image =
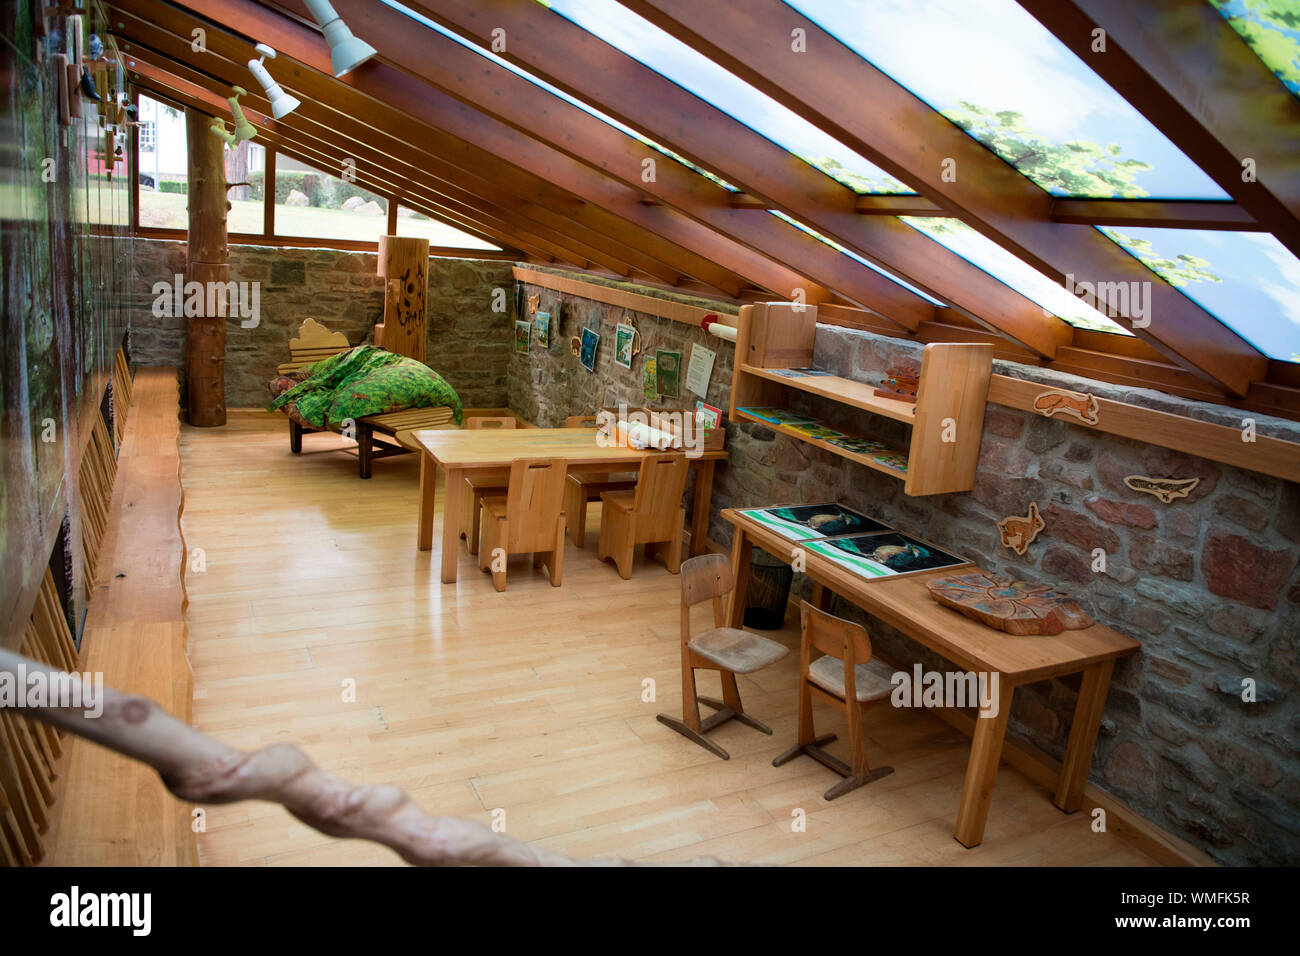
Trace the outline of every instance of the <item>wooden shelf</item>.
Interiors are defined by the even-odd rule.
[[[780,374],[777,370],[742,364],[740,371],[847,405],[875,413],[895,420],[913,424],[916,417],[916,405],[905,401],[874,396],[875,385],[835,376],[812,375],[795,378]]]
[[[824,449],[849,460],[900,479],[905,479],[907,472],[874,460],[870,457],[833,444],[825,440],[804,435],[790,427],[771,422],[738,409],[733,414],[733,419],[749,421],[762,425],[774,431],[797,439]],[[900,449],[889,449],[899,454],[907,454]]]
[[[876,384],[828,375],[787,376],[777,369],[811,364],[816,317],[806,314],[817,307],[808,305],[796,315],[783,307],[768,307],[756,322],[753,305],[741,308],[737,329],[737,356],[749,359],[737,365],[733,377],[730,414],[733,420],[751,421],[903,481],[905,494],[916,496],[967,491],[973,487],[992,370],[992,346],[981,343],[931,343],[924,347],[916,404],[874,395]],[[909,462],[905,472],[783,425],[772,423],[738,409],[769,406],[787,408],[796,393],[809,394],[911,426],[907,449],[901,450]],[[764,341],[751,341],[751,336],[764,337]]]

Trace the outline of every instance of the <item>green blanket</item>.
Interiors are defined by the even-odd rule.
[[[347,420],[404,409],[450,406],[457,424],[462,421],[462,403],[454,389],[438,374],[419,361],[372,346],[362,345],[322,360],[301,371],[305,379],[277,396],[267,408],[275,411],[290,406],[304,423],[316,428],[340,427]]]

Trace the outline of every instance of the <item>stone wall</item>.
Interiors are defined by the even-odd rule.
[[[839,499],[906,531],[959,551],[987,570],[1060,585],[1078,597],[1094,617],[1142,642],[1142,652],[1117,664],[1090,778],[1156,823],[1227,863],[1300,863],[1300,709],[1296,705],[1300,627],[1300,486],[1002,406],[988,406],[975,488],[970,493],[911,498],[902,493],[902,482],[752,423],[727,425],[730,462],[718,469],[710,538],[725,545],[731,529],[716,517],[722,508],[798,500]],[[726,410],[735,348],[688,326],[527,285],[545,309],[563,316],[550,350],[510,356],[510,405],[542,426],[622,400],[640,405],[643,356],[660,346],[681,349],[686,359],[693,341],[719,352],[707,401]],[[1077,695],[1078,677],[1020,687],[1012,704],[1012,731],[1060,759]],[[869,381],[903,357],[920,361],[920,345],[864,332],[819,325],[815,361],[839,374]],[[1241,412],[998,361],[1001,372],[1241,428]],[[1037,501],[1047,526],[1023,558],[1001,546],[995,522]],[[875,620],[864,619],[882,656],[899,666],[949,667],[924,648]],[[1165,505],[1122,484],[1128,474],[1198,476],[1202,481],[1188,498]],[[643,349],[630,372],[612,364],[613,324],[630,319],[642,331]],[[602,334],[595,375],[580,367],[567,342],[587,324]],[[858,422],[825,404],[827,417],[888,439],[897,425],[862,412]],[[1300,425],[1255,415],[1257,432],[1300,441]],[[1255,681],[1256,703],[1242,702],[1243,678]],[[1093,572],[1095,548],[1105,554],[1105,573]],[[841,600],[836,613],[862,616]]]
[[[320,249],[237,245],[230,246],[231,280],[260,282],[260,324],[245,330],[236,317],[227,322],[226,393],[228,407],[260,407],[270,401],[266,386],[277,365],[288,360],[288,343],[304,317],[312,316],[333,330],[344,333],[352,345],[373,342],[373,326],[383,318],[383,282],[377,275],[377,254]],[[501,407],[506,402],[506,372],[512,329],[513,280],[510,263],[490,260],[431,259],[429,267],[427,362],[456,388],[466,406]],[[135,245],[131,330],[132,361],[138,365],[184,365],[184,318],[153,315],[153,286],[184,272],[185,242],[137,239]],[[493,313],[493,289],[504,289],[505,313]]]

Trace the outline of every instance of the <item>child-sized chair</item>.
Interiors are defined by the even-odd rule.
[[[585,474],[569,474],[566,481],[565,502],[565,511],[568,530],[575,547],[583,548],[585,543],[586,518],[588,503],[599,500],[605,491],[629,491],[635,488],[636,480],[634,476],[619,475],[607,473],[590,473]],[[566,419],[565,428],[596,427],[598,421],[597,416],[571,416]]]
[[[771,729],[744,711],[735,675],[752,673],[783,658],[789,651],[784,645],[761,636],[725,626],[724,597],[734,588],[734,580],[727,558],[719,554],[707,554],[692,558],[681,565],[681,663],[683,716],[681,720],[666,714],[657,714],[657,720],[723,759],[729,759],[728,752],[705,736],[709,730],[732,718],[769,735],[773,734]],[[695,681],[696,669],[718,670],[721,677],[723,700],[698,696]],[[715,627],[695,637],[690,634],[690,607],[712,599]],[[702,720],[699,707],[700,702],[712,707],[716,712]]]
[[[511,554],[534,553],[534,567],[546,565],[552,586],[560,587],[562,576],[565,523],[562,504],[567,462],[563,459],[520,459],[512,461],[507,493],[504,497],[485,497],[482,502],[479,554],[479,569],[491,572],[497,592],[506,589],[506,561]]]
[[[460,537],[465,539],[470,554],[477,554],[479,546],[481,505],[484,497],[504,494],[509,478],[508,472],[494,473],[470,476],[465,479],[466,486],[463,490],[460,529]],[[511,416],[478,416],[466,418],[463,427],[467,429],[515,429],[517,420]]]
[[[602,510],[598,554],[600,560],[613,559],[622,578],[631,578],[634,550],[639,545],[645,545],[647,558],[656,550],[662,551],[667,569],[674,574],[680,571],[685,515],[682,500],[689,464],[683,453],[667,453],[648,456],[643,459],[634,491],[606,491],[601,494]]]
[[[806,754],[846,778],[825,792],[824,799],[831,800],[893,772],[893,767],[869,768],[862,726],[863,712],[876,702],[888,698],[893,690],[892,669],[873,657],[867,631],[859,625],[831,615],[803,601],[801,609],[801,664],[799,690],[798,743],[773,760],[773,766],[780,766],[797,756]],[[852,767],[827,753],[822,746],[836,739],[834,733],[816,737],[813,720],[812,700],[813,695],[845,710],[848,727]],[[824,653],[814,661],[809,661],[813,649]]]

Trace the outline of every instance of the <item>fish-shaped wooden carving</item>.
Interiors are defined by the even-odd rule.
[[[1001,536],[1001,544],[1015,551],[1019,555],[1024,555],[1030,545],[1045,527],[1045,523],[1041,517],[1036,503],[1030,502],[1027,516],[1008,516],[997,523]]]
[[[1034,409],[1047,417],[1051,417],[1058,412],[1069,415],[1086,424],[1095,425],[1099,422],[1099,406],[1095,396],[1063,390],[1053,390],[1040,393],[1035,399],[1033,405]]]
[[[1179,479],[1173,478],[1154,478],[1143,476],[1131,475],[1124,478],[1124,484],[1132,490],[1153,495],[1167,505],[1175,499],[1187,497],[1199,484],[1200,477]]]

